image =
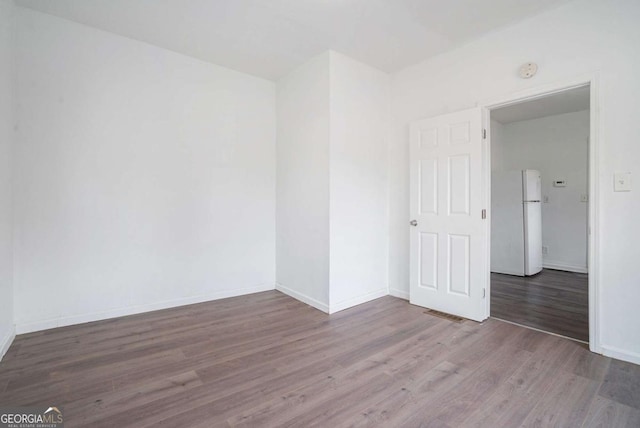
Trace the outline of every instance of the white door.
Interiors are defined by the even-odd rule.
[[[478,321],[486,320],[485,284],[488,278],[487,265],[487,228],[483,216],[483,189],[482,112],[480,107],[454,113],[412,122],[410,128],[410,303]]]

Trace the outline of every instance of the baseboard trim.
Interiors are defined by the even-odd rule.
[[[387,288],[382,288],[375,291],[351,298],[347,299],[335,304],[330,304],[329,313],[331,314],[353,307],[370,301],[387,295],[389,294]]]
[[[15,334],[24,334],[48,329],[92,322],[118,317],[131,315],[154,311],[182,306],[233,297],[265,291],[273,290],[276,288],[272,282],[255,286],[231,290],[226,290],[213,293],[159,302],[146,305],[140,305],[106,311],[52,319],[28,323],[17,324],[15,327]]]
[[[12,325],[7,333],[0,343],[0,361],[2,360],[5,354],[6,354],[14,340],[16,335],[16,330],[14,325]]]
[[[524,271],[519,271],[519,272],[508,269],[504,269],[499,267],[495,268],[491,267],[493,268],[490,269],[491,273],[495,273],[507,275],[518,276],[524,276]]]
[[[616,359],[640,365],[640,353],[630,352],[616,347],[605,345],[601,345],[600,348],[603,355]]]
[[[275,289],[291,297],[315,308],[321,311],[326,313],[330,313],[328,305],[317,300],[311,297],[287,287],[279,283],[276,283]]]
[[[410,296],[409,292],[402,290],[393,288],[389,288],[389,295],[406,300],[410,300]]]
[[[588,273],[588,268],[583,266],[578,266],[566,264],[560,262],[550,261],[543,261],[543,268],[555,270],[566,271],[578,273]]]

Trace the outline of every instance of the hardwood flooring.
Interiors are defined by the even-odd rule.
[[[589,338],[588,303],[588,276],[584,274],[545,269],[538,274],[530,277],[522,277],[491,273],[491,316],[505,320],[588,342]]]
[[[590,353],[583,344],[492,319],[480,324],[468,320],[458,323],[427,314],[425,310],[389,296],[329,316],[276,291],[250,295],[18,336],[0,365],[0,406],[42,405],[62,407],[66,427],[217,427],[240,426],[254,427],[367,426],[396,427],[492,427],[537,426],[640,427],[640,367]]]

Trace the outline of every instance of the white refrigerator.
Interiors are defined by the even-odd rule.
[[[519,171],[493,172],[492,177],[491,248],[491,272],[522,276],[534,275],[542,270],[542,226],[541,203],[541,176],[539,171],[533,170],[523,170]]]

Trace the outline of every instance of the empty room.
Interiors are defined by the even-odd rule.
[[[377,426],[382,427],[640,427],[640,222],[640,203],[634,183],[640,163],[640,77],[640,2],[633,0],[53,0],[0,0],[0,427],[237,427]]]

